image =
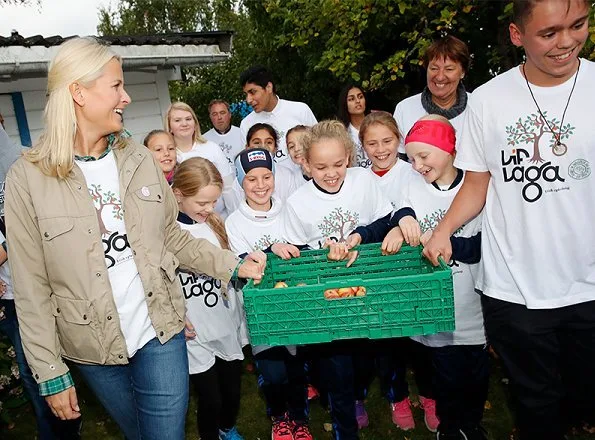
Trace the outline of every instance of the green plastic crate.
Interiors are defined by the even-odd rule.
[[[266,344],[274,346],[280,345],[322,343],[342,339],[365,338],[376,339],[430,334],[454,330],[454,307],[452,274],[450,269],[443,261],[439,267],[432,266],[421,254],[421,247],[404,246],[396,255],[382,256],[379,244],[360,245],[358,258],[350,268],[345,267],[346,261],[336,262],[327,260],[327,250],[303,251],[301,257],[289,260],[283,260],[273,255],[269,256],[264,278],[257,287],[250,281],[243,290],[246,314],[252,345]],[[326,299],[323,292],[328,289],[363,285],[367,289],[366,296],[334,299]],[[289,287],[275,289],[274,284],[285,281]],[[304,282],[306,286],[295,286]]]

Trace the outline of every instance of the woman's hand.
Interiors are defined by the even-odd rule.
[[[390,230],[384,239],[381,246],[382,254],[385,255],[391,255],[397,253],[400,249],[404,241],[404,237],[401,231],[400,227],[397,226]]]
[[[195,329],[193,325],[187,317],[185,319],[185,324],[184,333],[186,341],[191,340],[196,338],[196,333]]]
[[[79,418],[81,415],[76,393],[75,387],[73,386],[61,392],[45,397],[45,399],[54,415],[62,420],[70,420]]]
[[[271,248],[272,252],[279,257],[284,260],[288,260],[292,258],[300,256],[300,250],[296,246],[286,243],[274,243]]]
[[[243,260],[240,264],[238,271],[238,277],[246,279],[253,279],[255,285],[259,284],[264,274],[264,267],[257,263],[253,261],[247,260]]]
[[[423,254],[435,267],[439,265],[438,257],[442,257],[444,261],[449,262],[452,256],[452,249],[450,237],[447,233],[442,233],[438,227],[432,234],[431,239],[424,245]]]
[[[414,217],[410,216],[404,216],[399,222],[399,228],[400,228],[405,241],[411,246],[419,246],[420,242],[421,231],[419,223]]]

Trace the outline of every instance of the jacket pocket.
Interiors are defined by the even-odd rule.
[[[44,241],[51,241],[56,238],[70,231],[74,228],[74,222],[72,218],[68,217],[58,217],[54,218],[40,219],[39,222],[40,230]]]
[[[161,203],[164,199],[163,191],[160,184],[160,183],[143,186],[135,191],[136,196],[140,199],[144,201],[154,202]]]
[[[81,299],[74,299],[61,297],[54,294],[52,296],[53,312],[62,349],[63,355],[69,359],[86,362],[99,363],[104,363],[104,352],[98,330],[97,319],[94,307],[90,301]]]

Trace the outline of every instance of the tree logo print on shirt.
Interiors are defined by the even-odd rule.
[[[347,210],[345,212],[341,206],[331,211],[328,215],[324,217],[318,227],[324,238],[334,238],[340,242],[345,241],[347,234],[357,227],[359,220],[359,214],[351,212]]]
[[[430,230],[434,230],[438,224],[446,214],[447,211],[443,209],[438,209],[438,210],[426,215],[423,219],[418,220],[422,234]],[[464,225],[455,231],[453,235],[457,235],[461,233],[464,227]]]
[[[280,242],[278,241],[280,240],[274,239],[268,234],[267,234],[263,236],[256,242],[255,241],[253,248],[256,250],[263,250],[268,248],[274,244]]]
[[[112,232],[107,229],[103,220],[102,216],[104,208],[109,207],[113,208],[111,214],[112,214],[114,219],[123,220],[123,215],[121,201],[113,192],[109,191],[104,193],[100,186],[102,185],[91,184],[89,191],[94,203],[99,224],[100,232],[102,236],[111,234]]]
[[[222,142],[218,144],[220,148],[225,155],[228,156],[232,149],[232,146],[224,142]]]
[[[567,139],[574,133],[575,128],[569,123],[565,124],[564,127],[560,127],[560,122],[555,118],[547,119],[547,111],[542,115],[534,113],[526,117],[524,121],[520,118],[512,125],[506,127],[508,145],[515,148],[521,144],[531,145],[533,149],[533,154],[530,161],[534,163],[541,163],[545,161],[541,156],[539,146],[539,142],[544,135],[550,134],[550,147],[555,156],[563,156],[567,151],[567,146],[563,143],[558,144],[555,133],[559,135],[560,141]]]

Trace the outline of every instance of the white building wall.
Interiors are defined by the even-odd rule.
[[[124,125],[132,133],[135,140],[141,143],[147,133],[154,129],[163,129],[163,120],[170,102],[170,97],[168,89],[168,81],[177,77],[176,70],[159,70],[154,69],[141,72],[125,72],[124,77],[126,89],[133,102],[126,108],[124,115]],[[42,78],[30,78],[7,82],[0,81],[0,110],[5,120],[6,131],[16,144],[20,144],[20,137],[10,92],[21,92],[26,112],[29,129],[32,142],[35,143],[43,130],[43,112],[46,101],[46,77]]]

